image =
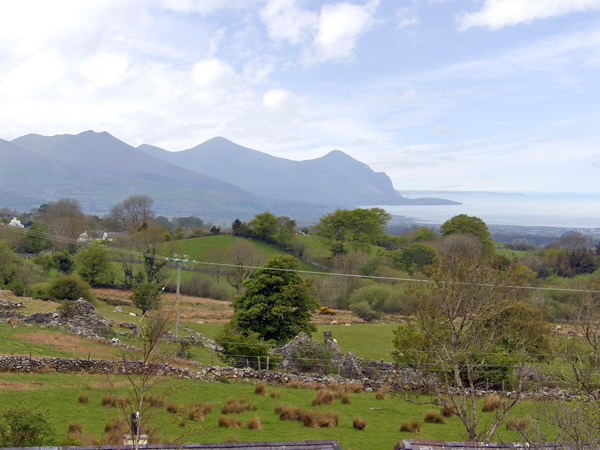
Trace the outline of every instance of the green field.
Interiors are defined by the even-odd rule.
[[[159,409],[156,422],[164,425],[160,435],[165,439],[180,439],[184,442],[223,442],[233,437],[243,441],[265,441],[323,439],[339,439],[343,449],[392,449],[400,439],[426,438],[455,441],[464,439],[458,417],[449,418],[446,424],[433,424],[423,423],[420,434],[398,431],[402,422],[422,419],[431,406],[412,404],[390,396],[383,400],[377,400],[374,393],[350,394],[351,404],[342,404],[338,398],[330,405],[319,406],[317,410],[331,410],[340,414],[338,427],[317,429],[306,427],[300,422],[281,421],[273,409],[280,404],[288,404],[311,410],[311,402],[315,395],[315,391],[303,389],[294,389],[278,386],[267,386],[267,392],[278,391],[281,398],[254,395],[254,383],[209,383],[169,378],[164,381],[164,388],[170,391],[167,403],[177,403],[184,407],[198,401],[214,403],[214,411],[206,415],[204,423],[187,420],[187,411],[180,414],[169,414],[164,407]],[[47,410],[52,424],[60,435],[65,436],[70,422],[79,422],[83,427],[83,432],[102,438],[106,421],[123,415],[120,410],[101,406],[101,398],[107,391],[105,377],[98,375],[29,374],[1,373],[0,378],[0,404],[5,405],[20,401],[28,402]],[[221,406],[232,396],[238,398],[245,396],[257,406],[257,410],[236,415],[246,425],[252,416],[259,416],[263,430],[219,428],[217,424]],[[516,433],[501,427],[496,436],[497,441],[518,441]],[[113,381],[120,386],[119,392],[126,396],[130,389],[124,377],[114,377]],[[366,419],[367,423],[365,430],[359,431],[352,428],[352,423],[356,415]],[[512,411],[512,416],[523,416],[532,406],[525,401]],[[89,403],[83,404],[78,402],[79,393],[89,395]],[[487,419],[489,414],[482,414],[482,421]]]

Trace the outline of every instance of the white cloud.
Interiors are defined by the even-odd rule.
[[[344,59],[351,56],[359,37],[367,31],[374,23],[373,15],[378,2],[373,2],[360,6],[344,2],[333,5],[326,4],[321,9],[317,34],[314,40],[315,54],[310,56],[308,60],[322,61]]]
[[[291,105],[293,102],[292,94],[285,89],[281,88],[277,88],[266,92],[263,97],[263,102],[264,106],[270,109],[281,109]]]
[[[245,9],[254,7],[257,1],[245,0],[162,0],[163,4],[166,8],[176,12],[204,14],[208,14],[216,12],[220,10],[233,8],[240,9]]]
[[[83,63],[77,71],[86,77],[90,81],[97,86],[107,85],[119,82],[124,79],[129,62],[128,58],[122,55],[102,53],[91,57]]]
[[[288,41],[293,44],[299,44],[313,34],[317,26],[318,16],[316,13],[300,8],[295,4],[295,0],[269,0],[267,4],[260,13],[261,18],[265,24],[270,38],[276,41]]]
[[[461,30],[477,26],[486,27],[495,30],[508,26],[513,26],[522,23],[530,23],[534,20],[560,16],[572,13],[594,10],[600,10],[600,0],[486,0],[483,6],[479,11],[472,13],[461,13],[456,18]]]
[[[193,75],[193,79],[197,86],[204,89],[208,89],[228,86],[234,81],[235,75],[235,71],[227,62],[214,58],[209,58],[198,61],[194,66],[192,71]]]

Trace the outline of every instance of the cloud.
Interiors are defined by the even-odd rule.
[[[217,12],[217,11],[225,9],[242,9],[253,8],[258,1],[242,0],[163,0],[162,3],[166,8],[176,12],[195,13],[204,15]]]
[[[415,8],[401,7],[397,10],[396,14],[398,21],[397,28],[404,29],[416,25],[419,21],[416,12]]]
[[[343,2],[333,5],[327,4],[322,7],[319,18],[318,31],[314,41],[315,54],[310,57],[313,61],[320,62],[331,60],[344,59],[350,57],[360,36],[366,32],[374,23],[373,15],[379,2],[371,2],[363,6]]]
[[[208,89],[221,87],[229,85],[232,83],[235,77],[235,70],[226,62],[216,58],[209,58],[198,61],[194,66],[192,72],[194,81],[197,86],[204,89]]]
[[[530,23],[535,20],[566,15],[571,13],[595,10],[600,10],[600,2],[596,0],[485,0],[483,7],[474,13],[461,13],[456,18],[460,30],[465,30],[472,27],[487,27],[493,30],[497,30],[507,26],[513,26],[522,23]]]
[[[287,41],[293,44],[299,44],[305,41],[308,37],[314,33],[318,23],[318,16],[316,13],[297,7],[294,0],[269,0],[266,6],[261,10],[260,16],[267,28],[268,34],[271,39],[277,41]]]
[[[278,88],[266,92],[263,96],[263,102],[264,106],[270,109],[279,109],[287,107],[285,106],[290,106],[293,102],[292,94],[288,91],[282,88]]]
[[[448,135],[453,133],[453,130],[449,128],[442,125],[436,125],[433,129],[434,134],[439,135]]]

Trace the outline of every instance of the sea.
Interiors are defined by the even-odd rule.
[[[395,217],[396,221],[404,219],[408,222],[435,225],[441,224],[455,215],[462,214],[479,217],[489,225],[496,225],[530,227],[545,227],[600,230],[600,191],[544,191],[508,192],[471,192],[449,191],[398,191],[406,198],[434,197],[457,201],[461,205],[426,205],[422,206],[406,205],[399,206],[379,205]]]

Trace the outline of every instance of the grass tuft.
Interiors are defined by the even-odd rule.
[[[429,410],[426,414],[424,418],[424,423],[444,424],[447,422],[446,421],[442,415],[438,412],[434,410]]]
[[[357,415],[354,419],[353,424],[353,428],[357,429],[358,430],[364,430],[367,424],[367,420],[358,416]]]
[[[415,433],[420,433],[421,429],[421,425],[420,421],[416,420],[411,420],[413,421],[406,421],[401,424],[400,431]]]
[[[484,399],[482,411],[485,412],[493,412],[498,409],[504,409],[506,406],[506,400],[501,398],[498,394],[488,394],[484,396]]]

